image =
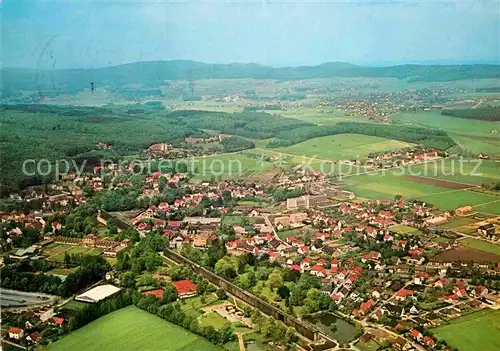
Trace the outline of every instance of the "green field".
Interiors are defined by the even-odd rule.
[[[274,110],[268,110],[267,113],[275,113],[287,118],[291,118],[320,125],[333,125],[339,122],[348,121],[369,122],[368,116],[358,116],[354,117],[350,116],[346,116],[344,111],[330,108],[319,109],[310,107],[302,107],[300,108],[296,108],[276,111]]]
[[[500,155],[500,137],[495,135],[496,136],[485,136],[467,135],[455,133],[452,133],[451,136],[455,141],[459,145],[460,145],[474,154],[479,154],[481,153],[489,155]]]
[[[194,170],[192,173],[194,174],[193,179],[198,180],[223,179],[230,179],[246,177],[252,177],[260,175],[269,171],[276,167],[273,163],[255,159],[247,156],[242,153],[229,154],[199,157],[185,160],[188,164],[188,168]]]
[[[468,190],[458,189],[451,189],[415,181],[396,175],[390,172],[381,172],[358,175],[344,178],[348,185],[347,189],[354,192],[358,196],[369,199],[392,198],[396,195],[403,195],[405,198],[422,200],[434,205],[443,210],[453,210],[461,206],[470,205],[474,207],[474,210],[494,214],[500,214],[500,197]]]
[[[399,123],[409,124],[417,126],[424,126],[437,128],[441,128],[449,132],[482,134],[490,136],[494,135],[491,131],[500,129],[500,122],[485,121],[461,118],[453,117],[445,115],[441,115],[440,111],[420,111],[416,112],[404,112],[398,113],[392,116],[392,120]]]
[[[161,350],[174,351],[183,350],[187,351],[198,350],[222,350],[216,346],[196,335],[180,327],[163,320],[156,316],[134,306],[130,306],[102,317],[95,321],[73,332],[42,350],[91,350],[110,351],[119,350],[124,351],[131,350]]]
[[[405,142],[377,137],[355,134],[347,134],[335,135],[315,138],[287,147],[272,149],[275,151],[300,157],[304,156],[311,157],[322,160],[340,160],[360,158],[366,157],[369,153],[388,151],[403,148],[414,145]]]
[[[494,253],[498,255],[500,255],[500,244],[497,244],[475,239],[469,238],[467,238],[463,240],[460,240],[460,243],[465,246],[488,252]]]
[[[458,156],[453,158],[438,160],[434,162],[424,164],[414,165],[407,167],[408,174],[417,175],[444,180],[468,184],[479,185],[486,183],[494,183],[500,181],[500,163],[493,160],[476,160],[460,159]],[[398,169],[394,172],[400,172]]]
[[[495,351],[500,350],[500,310],[485,309],[459,318],[450,322],[448,325],[442,325],[430,331],[439,339],[444,339],[448,344],[460,350],[475,351]]]
[[[451,229],[457,228],[463,226],[476,222],[474,219],[466,217],[462,217],[460,218],[455,218],[446,223],[440,225],[440,227]]]

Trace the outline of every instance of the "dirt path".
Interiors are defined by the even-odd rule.
[[[240,351],[244,351],[246,350],[245,347],[243,336],[243,334],[238,332],[237,334],[236,332],[236,334],[238,338],[239,345]]]

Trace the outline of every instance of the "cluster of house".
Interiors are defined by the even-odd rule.
[[[186,137],[184,141],[189,144],[204,143],[216,142],[220,142],[225,139],[229,137],[230,137],[230,135],[220,134],[208,137]]]
[[[369,154],[365,162],[366,167],[382,168],[397,167],[421,163],[438,159],[441,157],[438,152],[434,150],[417,146],[415,147],[407,148],[381,153],[373,153]]]

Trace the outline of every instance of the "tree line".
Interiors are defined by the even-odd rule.
[[[487,121],[500,121],[500,106],[483,106],[485,107],[471,108],[467,108],[447,109],[441,110],[441,114],[444,115],[461,118],[467,119],[471,119]]]

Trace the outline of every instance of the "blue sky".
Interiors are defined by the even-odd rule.
[[[334,61],[376,65],[431,62],[435,63],[454,62],[500,62],[500,20],[498,0],[444,2],[439,0],[405,2],[373,1],[285,2],[274,1],[230,2],[188,1],[184,2],[148,1],[63,1],[49,0],[43,1],[3,0],[1,11],[2,19],[2,63],[4,67],[26,67],[42,69],[65,68],[94,68],[138,61],[184,59],[215,63],[248,62],[277,66],[311,65]]]

